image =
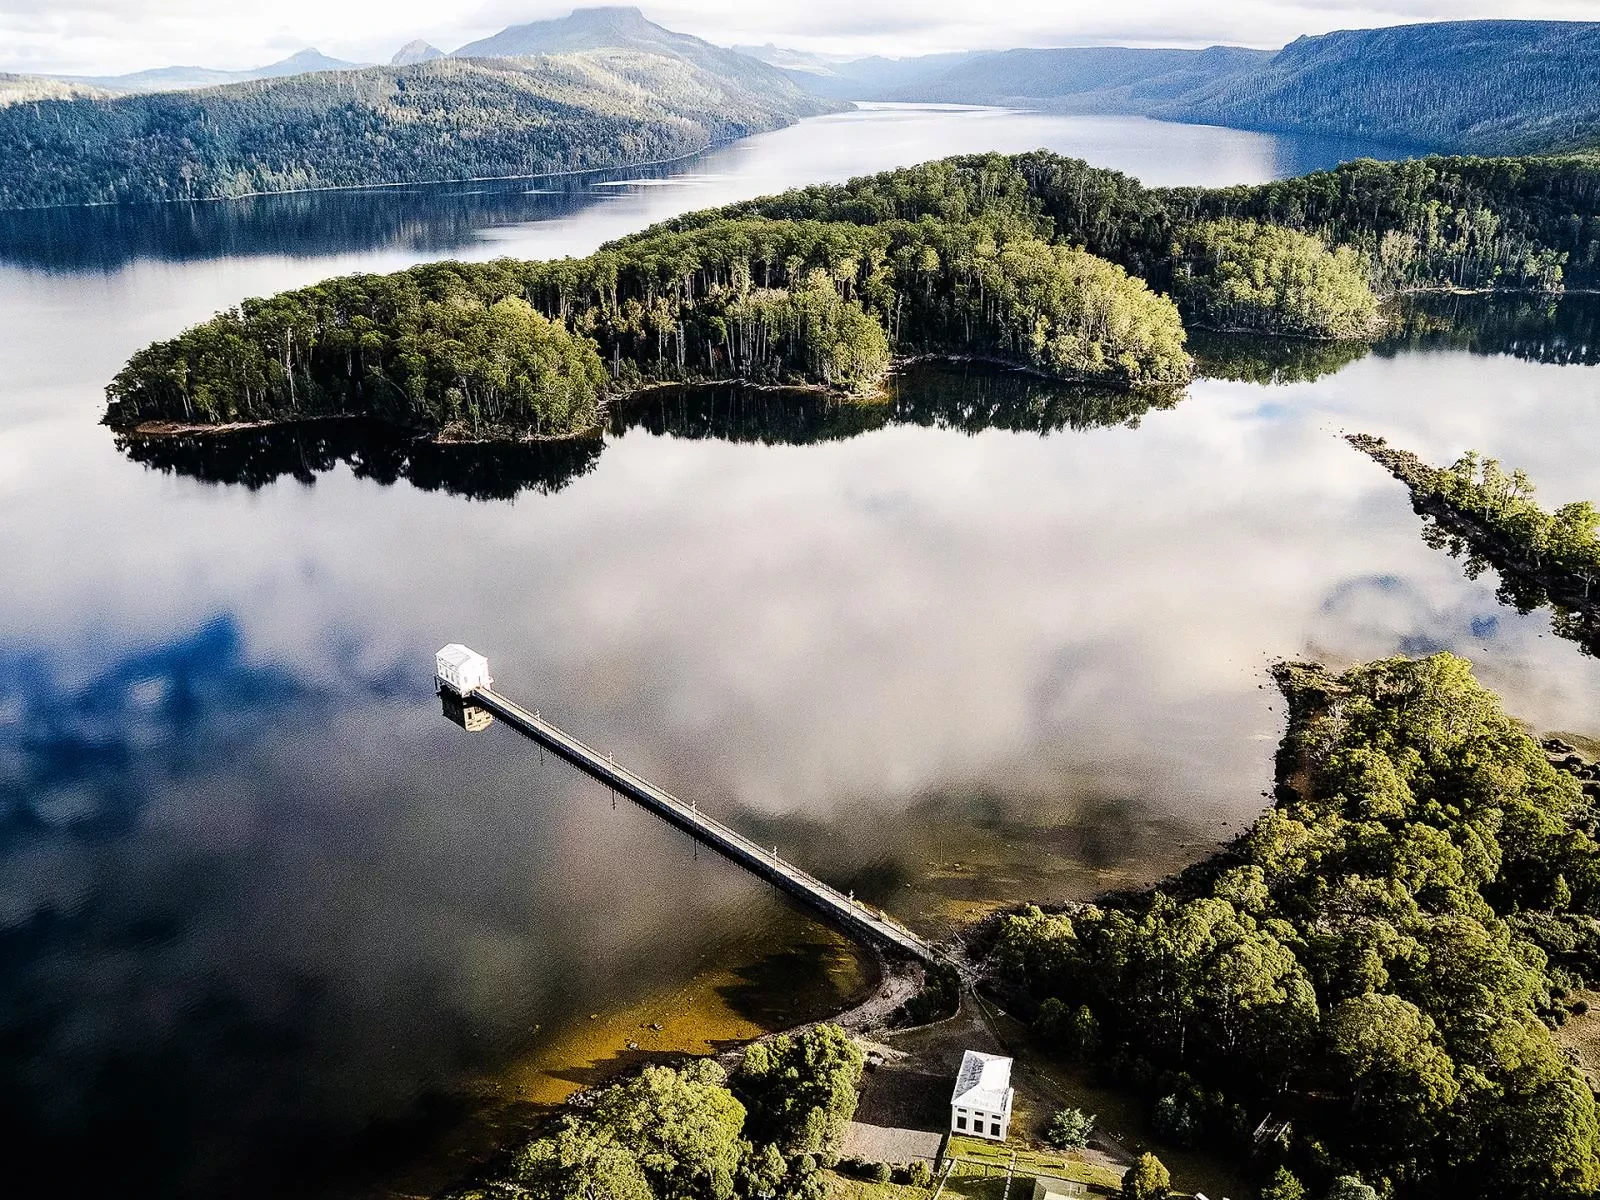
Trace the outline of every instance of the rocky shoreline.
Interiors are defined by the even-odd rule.
[[[1582,579],[1551,564],[1530,559],[1522,548],[1473,514],[1454,505],[1436,491],[1433,482],[1439,472],[1413,453],[1389,445],[1383,438],[1361,433],[1344,434],[1346,442],[1385,468],[1409,489],[1414,510],[1421,516],[1431,519],[1442,531],[1460,538],[1473,553],[1495,568],[1512,590],[1531,591],[1537,599],[1576,616],[1579,626],[1569,635],[1592,653],[1600,654],[1600,594]]]

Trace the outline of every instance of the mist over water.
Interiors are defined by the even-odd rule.
[[[621,413],[601,438],[515,451],[420,446],[392,433],[332,422],[224,439],[131,443],[98,426],[102,387],[132,350],[247,295],[440,255],[573,254],[680,210],[965,150],[1051,146],[1164,183],[1262,180],[1328,148],[1224,130],[972,110],[878,109],[756,138],[620,187],[616,179],[265,199],[245,204],[21,215],[0,223],[0,748],[0,1137],[19,1188],[35,1169],[64,1194],[371,1194],[401,1176],[488,1111],[515,1126],[539,1102],[627,1060],[622,1040],[695,1050],[830,1009],[862,983],[848,949],[741,873],[498,726],[470,735],[443,719],[431,690],[432,650],[458,639],[490,655],[501,688],[642,773],[934,935],[1001,901],[1067,898],[1164,873],[1258,812],[1282,718],[1262,670],[1275,657],[1363,658],[1452,648],[1536,728],[1600,735],[1600,665],[1426,544],[1401,487],[1336,435],[1370,431],[1442,463],[1471,446],[1529,470],[1547,506],[1596,494],[1595,303],[1447,313],[1368,355],[1202,346],[1213,377],[1153,406],[977,372],[910,372],[882,405],[844,406],[766,392],[662,393]]]

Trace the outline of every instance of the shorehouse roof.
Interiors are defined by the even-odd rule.
[[[952,1105],[999,1113],[1005,1110],[1010,1089],[1011,1058],[968,1050],[965,1053],[952,1098]]]

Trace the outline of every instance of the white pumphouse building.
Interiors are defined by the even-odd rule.
[[[951,1133],[1002,1141],[1008,1139],[1014,1094],[1010,1079],[1013,1062],[1011,1058],[968,1050],[964,1055],[951,1100]]]

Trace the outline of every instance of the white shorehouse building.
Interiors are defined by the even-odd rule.
[[[968,1050],[964,1055],[951,1100],[951,1132],[1002,1141],[1008,1137],[1014,1094],[1010,1079],[1013,1062],[1011,1058]]]

